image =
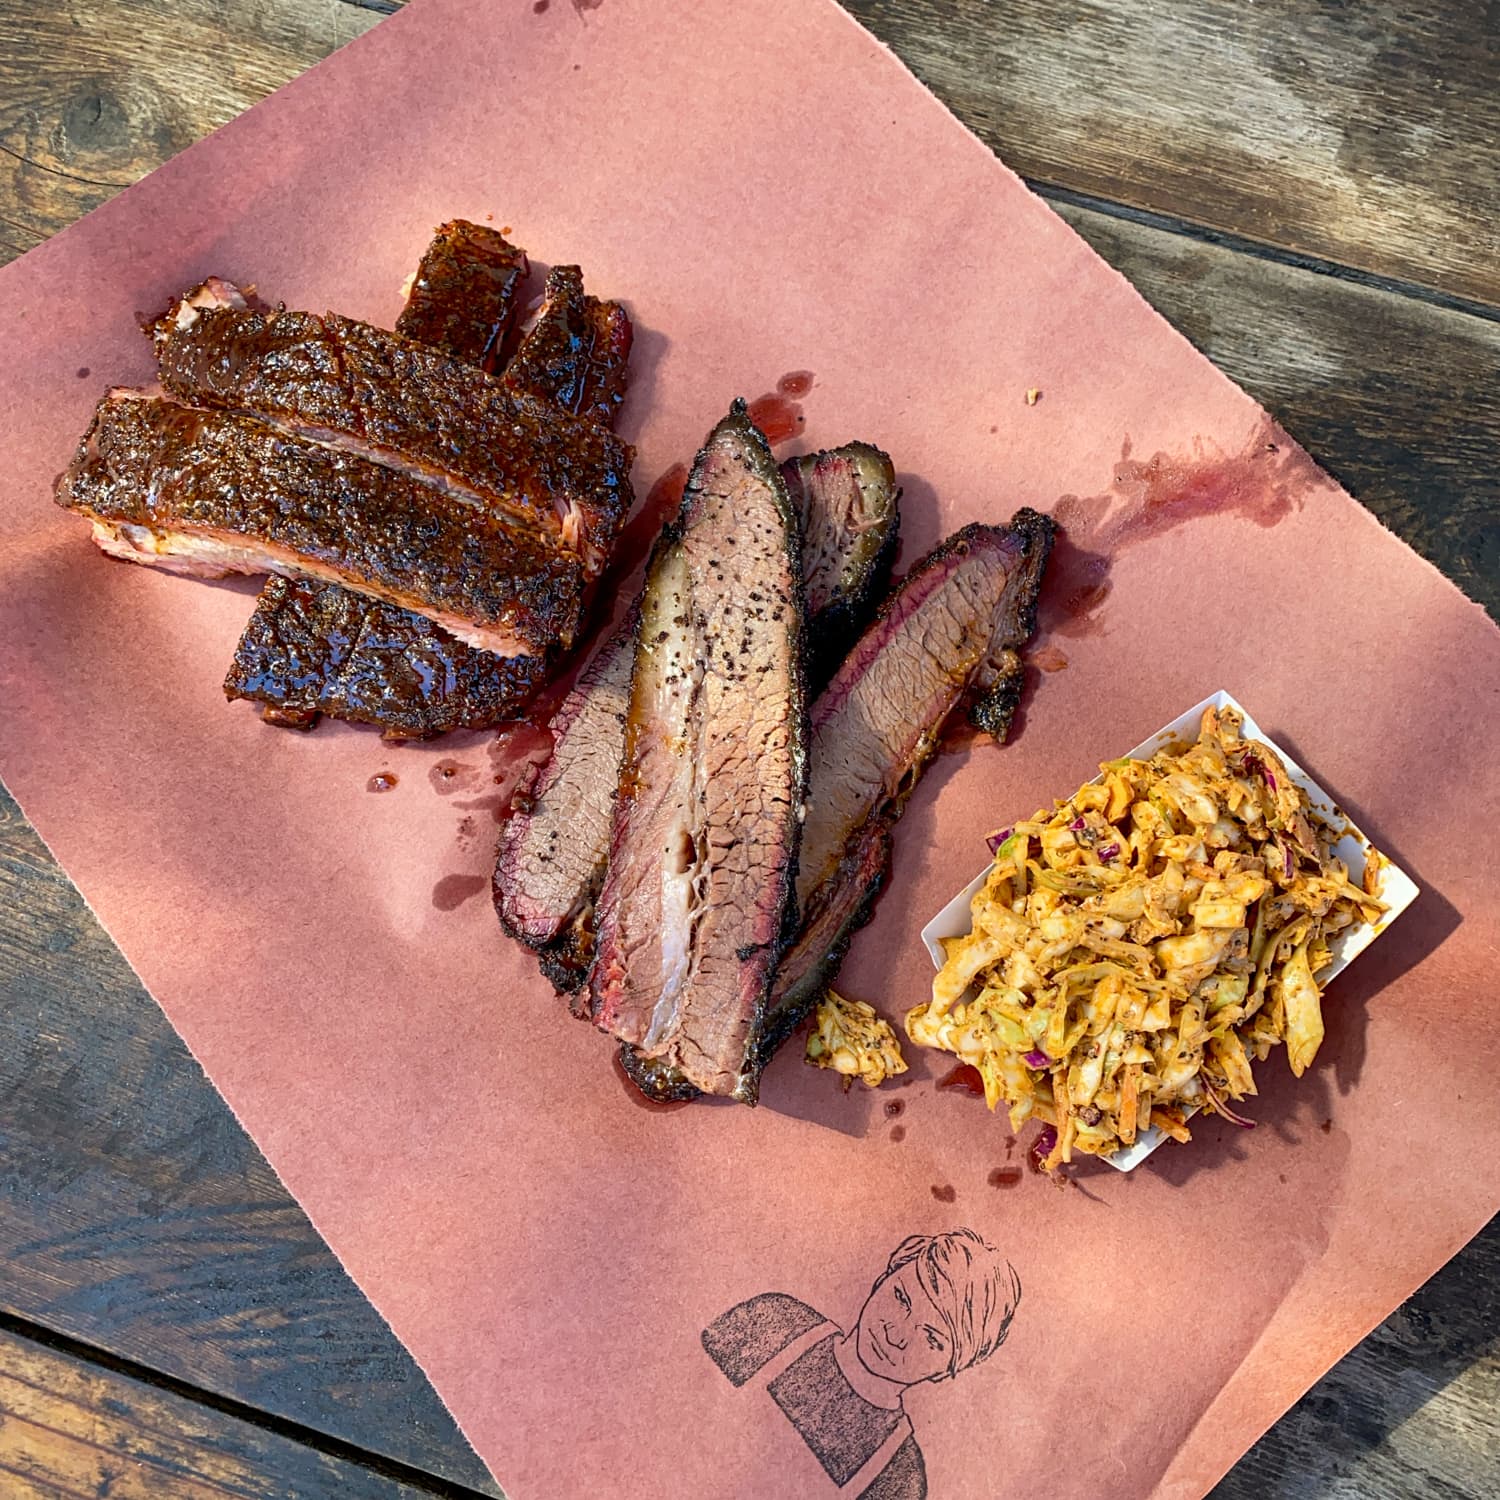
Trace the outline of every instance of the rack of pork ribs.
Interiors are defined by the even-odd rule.
[[[392,739],[491,725],[521,714],[574,643],[631,503],[631,450],[611,429],[627,385],[632,324],[620,304],[586,295],[577,266],[550,270],[534,318],[523,323],[528,257],[493,229],[457,220],[440,227],[417,268],[394,333],[342,316],[267,307],[233,284],[214,277],[175,301],[149,328],[160,376],[152,390],[110,390],[58,486],[58,502],[89,517],[98,546],[116,557],[202,577],[270,573],[224,683],[227,695],[261,702],[267,721],[310,730],[322,714],[378,725]]]
[[[717,1094],[754,1104],[765,1063],[823,996],[890,867],[893,827],[951,718],[966,713],[974,725],[1003,741],[1023,684],[1019,650],[1029,638],[1054,528],[1047,517],[1022,509],[1007,526],[968,525],[931,551],[886,592],[899,519],[894,471],[887,455],[863,443],[778,464],[739,402],[698,453],[677,517],[658,541],[640,597],[625,625],[595,651],[550,722],[551,757],[534,769],[500,835],[493,894],[504,930],[536,951],[543,972],[580,1015],[617,1039],[626,1076],[657,1101]]]

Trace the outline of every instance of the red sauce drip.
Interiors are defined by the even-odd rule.
[[[956,1066],[938,1082],[937,1088],[956,1090],[982,1098],[985,1094],[983,1079],[978,1070],[971,1065],[961,1063]]]
[[[612,1067],[617,1077],[621,1082],[627,1095],[636,1106],[653,1113],[664,1113],[673,1112],[687,1107],[693,1103],[692,1099],[673,1101],[660,1101],[649,1098],[642,1093],[626,1071],[616,1048],[612,1056]]]
[[[382,771],[371,777],[366,785],[366,790],[373,793],[381,793],[393,790],[398,784],[398,778],[394,772]]]
[[[906,1127],[898,1124],[892,1127],[889,1133],[889,1139],[894,1143],[899,1143],[905,1139],[906,1133]]]
[[[997,1188],[1008,1189],[1013,1187],[1020,1183],[1023,1177],[1022,1169],[1018,1167],[995,1167],[989,1172],[987,1180],[990,1185]]]
[[[748,415],[773,447],[787,442],[799,435],[805,420],[799,404],[778,393],[768,393],[751,402],[748,407]]]
[[[452,911],[485,890],[489,883],[483,876],[455,874],[444,877],[437,882],[432,891],[432,906],[441,911]]]
[[[777,393],[797,401],[808,395],[813,385],[814,377],[811,371],[802,370],[785,373],[777,382]]]
[[[543,722],[515,721],[500,728],[489,747],[492,783],[497,791],[475,803],[458,804],[466,810],[484,808],[491,810],[496,822],[504,822],[517,808],[517,799],[533,781],[536,773],[551,757],[553,746],[552,735]],[[545,715],[538,711],[538,719],[550,717],[550,708]]]
[[[1317,475],[1311,460],[1274,425],[1268,422],[1245,451],[1236,457],[1181,457],[1159,452],[1145,461],[1131,459],[1127,442],[1107,492],[1088,497],[1062,496],[1052,513],[1062,529],[1050,561],[1044,594],[1043,629],[1066,636],[1086,636],[1102,630],[1098,615],[1111,589],[1110,566],[1119,553],[1205,515],[1231,515],[1269,529],[1301,506],[1295,492],[1299,483]]]
[[[887,1117],[894,1119],[902,1113],[905,1107],[904,1102],[898,1099],[891,1099],[886,1102],[884,1106],[884,1111]]]
[[[460,791],[473,790],[482,782],[483,773],[477,768],[453,760],[443,760],[433,765],[429,771],[429,782],[439,795],[448,796]]]
[[[1045,645],[1029,653],[1031,662],[1045,673],[1055,673],[1066,669],[1069,664],[1067,657],[1056,647],[1051,645]]]
[[[77,378],[82,379],[88,378],[91,374],[91,369],[85,365],[77,370]]]
[[[931,1190],[932,1196],[939,1202],[952,1204],[956,1199],[956,1189],[950,1185],[932,1185]]]

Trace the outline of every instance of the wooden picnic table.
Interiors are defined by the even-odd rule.
[[[1500,614],[1500,21],[1492,0],[1174,0],[848,0],[844,2],[1201,349],[1253,394],[1378,516],[1493,614]],[[0,788],[0,1497],[370,1497],[500,1494],[416,1367],[312,1230],[15,806]],[[391,0],[0,0],[0,261],[23,253],[395,10]],[[1500,1492],[1500,1218],[1303,1397],[1214,1491],[1217,1500],[1494,1496]],[[1462,1141],[1432,1140],[1433,1153],[1464,1150]]]

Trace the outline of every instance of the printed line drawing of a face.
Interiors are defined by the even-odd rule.
[[[861,1364],[873,1374],[905,1386],[940,1378],[949,1372],[953,1347],[938,1309],[910,1264],[887,1274],[875,1284],[860,1313],[854,1335],[856,1352]]]

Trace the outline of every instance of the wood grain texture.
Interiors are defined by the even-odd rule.
[[[56,232],[379,21],[382,14],[337,0],[78,0],[42,5],[30,0],[0,0],[0,261],[7,260]]]
[[[240,1403],[491,1494],[498,1493],[424,1377],[335,1260],[243,1132],[8,796],[0,794],[0,1288],[0,1308]]]
[[[289,1497],[336,1495],[343,1500],[417,1500],[433,1491],[399,1482],[117,1373],[84,1364],[12,1333],[0,1331],[0,1494],[11,1500],[33,1496],[107,1500],[285,1500]]]
[[[889,44],[956,114],[1024,176],[1319,258],[1500,306],[1500,237],[1495,226],[1500,173],[1500,14],[1492,0],[1415,0],[1401,5],[1321,0],[957,0],[843,0],[848,9]]]
[[[496,1493],[425,1381],[292,1204],[10,801],[0,799],[0,1306],[228,1399],[490,1494]],[[1288,4],[987,5],[970,0],[849,0],[1019,170],[1065,188],[1494,303],[1499,259],[1481,254],[1493,207],[1497,129],[1456,162],[1464,132],[1493,119],[1495,62],[1480,7]],[[1494,392],[1500,329],[1479,318],[1183,237],[1118,213],[1063,207],[1064,214],[1196,343],[1255,395],[1377,514],[1489,608],[1500,613],[1500,531],[1495,527],[1500,411]],[[395,8],[327,0],[93,0],[55,9],[0,0],[0,260],[39,241]],[[1495,1419],[1500,1230],[1495,1224],[1311,1392],[1221,1484],[1215,1500],[1360,1496],[1388,1500],[1500,1493]],[[336,1476],[311,1474],[270,1494],[350,1494]],[[1285,79],[1271,43],[1278,43],[1327,85]],[[0,1474],[0,1495],[47,1493],[37,1482]],[[1428,97],[1421,94],[1445,29],[1453,38]],[[1343,28],[1360,31],[1337,78]]]
[[[1106,214],[1058,205],[1063,216],[1209,358],[1259,400],[1320,462],[1387,525],[1500,621],[1500,323],[1244,254]]]

